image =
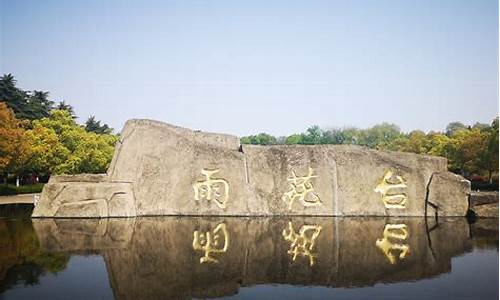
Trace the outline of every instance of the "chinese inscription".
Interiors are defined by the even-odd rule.
[[[295,261],[298,255],[308,258],[310,266],[313,266],[316,255],[312,253],[314,249],[316,239],[321,232],[322,228],[321,226],[313,225],[304,225],[300,227],[299,233],[296,233],[291,222],[288,222],[288,229],[283,230],[282,234],[285,240],[290,242],[290,249],[286,252],[292,256],[292,261]]]
[[[219,263],[218,259],[214,258],[214,254],[226,253],[229,245],[229,236],[225,224],[221,223],[212,231],[202,232],[194,231],[193,245],[193,249],[197,251],[203,251],[204,255],[200,259],[200,263]]]
[[[317,175],[313,175],[313,169],[309,167],[308,175],[300,177],[292,170],[292,177],[288,178],[290,185],[290,190],[282,195],[282,200],[288,204],[289,211],[290,209],[291,211],[293,203],[298,199],[304,206],[315,206],[322,205],[322,202],[318,194],[315,193],[313,184],[312,184],[311,180],[318,177]]]
[[[374,191],[382,194],[382,200],[386,208],[394,208],[401,209],[406,207],[406,203],[408,199],[406,192],[408,187],[405,180],[402,176],[396,175],[390,170],[385,173],[381,183],[376,187]]]
[[[214,174],[220,171],[220,169],[210,170],[206,169],[202,169],[201,172],[205,177],[204,181],[199,181],[193,184],[194,193],[194,197],[196,201],[204,199],[208,201],[214,201],[216,205],[220,208],[226,208],[226,203],[228,199],[229,193],[229,186],[228,182],[224,179],[220,178],[211,178]]]
[[[384,230],[383,234],[383,238],[376,241],[376,246],[381,250],[388,260],[390,264],[396,264],[396,256],[394,252],[399,252],[399,259],[402,260],[408,256],[410,252],[410,247],[405,242],[409,235],[407,227],[405,224],[386,224]]]

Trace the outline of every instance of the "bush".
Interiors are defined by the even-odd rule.
[[[22,194],[35,193],[39,193],[42,191],[44,184],[42,183],[39,183],[35,184],[25,185],[21,185],[18,187],[10,184],[6,185],[4,184],[0,184],[0,196],[4,196]]]

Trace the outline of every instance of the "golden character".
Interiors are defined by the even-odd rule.
[[[407,187],[406,180],[401,176],[397,175],[396,176],[392,170],[388,170],[385,174],[381,182],[374,190],[374,191],[382,194],[382,200],[386,208],[392,208],[401,209],[405,208],[408,199],[407,194]]]
[[[396,256],[394,253],[399,251],[399,259],[402,260],[406,258],[410,253],[410,249],[409,245],[404,243],[409,236],[409,233],[406,224],[386,224],[384,230],[382,239],[378,239],[375,244],[381,250],[388,260],[390,264],[396,264]]]
[[[292,256],[292,261],[295,261],[298,255],[308,258],[310,266],[313,266],[316,255],[312,253],[314,249],[316,239],[321,232],[323,226],[315,225],[303,225],[299,230],[298,235],[295,231],[291,222],[288,222],[288,230],[286,229],[283,230],[282,234],[285,240],[290,242],[290,249],[286,252]]]
[[[220,262],[215,258],[211,256],[214,254],[218,254],[226,252],[229,246],[229,236],[225,224],[221,223],[212,231],[208,231],[204,233],[201,233],[197,231],[194,231],[193,236],[193,249],[197,251],[204,251],[204,255],[200,259],[200,263],[216,263]]]
[[[226,208],[226,203],[228,199],[229,195],[229,186],[228,182],[224,179],[220,178],[212,178],[212,174],[213,175],[221,170],[219,169],[211,170],[203,169],[202,168],[201,173],[205,176],[205,180],[197,182],[193,184],[194,193],[194,197],[196,201],[202,200],[203,199],[209,201],[214,201],[217,206],[224,209]]]
[[[287,179],[290,183],[290,191],[283,193],[282,200],[288,204],[289,211],[290,209],[291,211],[293,203],[298,199],[304,206],[317,206],[323,204],[318,194],[314,192],[314,187],[311,181],[312,178],[317,178],[318,176],[313,174],[313,169],[309,167],[309,171],[307,176],[298,177],[292,169],[292,177]]]

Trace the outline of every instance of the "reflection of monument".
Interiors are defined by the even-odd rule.
[[[150,120],[132,120],[127,122],[120,136],[113,160],[107,174],[97,175],[53,176],[44,188],[41,198],[33,212],[34,217],[97,217],[163,215],[227,215],[250,216],[255,215],[360,216],[465,216],[468,207],[467,196],[470,191],[470,185],[468,181],[447,171],[447,163],[445,158],[394,152],[383,152],[350,145],[316,145],[312,146],[296,145],[260,146],[240,145],[238,137],[193,131]]]
[[[42,219],[33,221],[44,251],[101,253],[104,257],[115,297],[119,299],[187,299],[192,297],[203,298],[236,294],[240,287],[271,283],[346,287],[415,280],[432,277],[451,270],[451,258],[472,249],[469,226],[465,219],[440,219],[438,224],[427,224],[427,219],[383,218],[314,218],[310,217],[278,218],[228,218],[165,217],[161,218],[117,219],[94,220],[90,219]],[[200,258],[207,257],[207,263],[200,263]],[[391,255],[397,263],[392,263]],[[216,234],[218,242],[214,243]]]
[[[394,253],[395,251],[399,251],[398,257],[402,260],[406,258],[410,251],[410,248],[408,244],[403,244],[409,235],[406,224],[386,224],[384,230],[382,239],[378,239],[375,244],[379,247],[388,259],[391,264],[396,264],[396,257]]]
[[[224,223],[219,223],[213,231],[208,231],[204,233],[201,233],[196,230],[193,235],[194,235],[193,242],[193,249],[203,251],[204,253],[203,257],[200,258],[200,263],[218,263],[219,261],[213,257],[216,254],[224,253],[227,251],[229,244],[229,236]]]

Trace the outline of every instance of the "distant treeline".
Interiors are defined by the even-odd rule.
[[[72,106],[62,101],[57,104],[49,99],[49,93],[44,91],[26,91],[17,87],[15,78],[9,73],[0,77],[0,175],[6,183],[8,178],[22,178],[26,181],[38,182],[38,176],[47,176],[54,174],[100,173],[105,172],[112,158],[117,137],[113,133],[113,129],[97,120],[91,115],[83,126],[75,121],[76,117]]]
[[[367,129],[361,129],[353,127],[345,128],[323,129],[317,126],[309,127],[305,132],[288,136],[278,137],[263,133],[257,135],[245,136],[240,139],[242,144],[272,145],[279,144],[286,144],[290,145],[299,144],[307,145],[322,144],[349,144],[365,146],[373,149],[399,151],[441,156],[448,158],[449,170],[464,175],[469,178],[476,179],[483,177],[492,182],[494,175],[498,175],[499,140],[498,117],[490,124],[477,123],[471,126],[458,122],[452,122],[446,128],[445,132],[438,132],[432,131],[428,133],[418,130],[407,133],[402,132],[397,125],[385,123],[379,124]]]

